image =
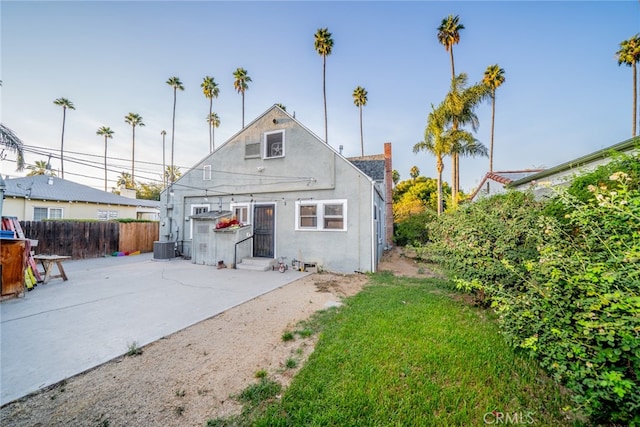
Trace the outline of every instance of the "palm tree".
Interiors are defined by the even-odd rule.
[[[168,166],[165,168],[164,175],[166,180],[172,183],[183,174],[181,172],[178,166]]]
[[[286,111],[286,106],[280,103],[278,103],[274,104],[284,111]]]
[[[467,74],[461,73],[452,82],[451,89],[440,107],[446,119],[445,125],[451,125],[451,131],[455,135],[460,126],[471,125],[473,132],[477,131],[479,125],[479,121],[473,110],[490,95],[490,90],[485,84],[476,84],[467,88]],[[452,147],[452,183],[451,187],[452,191],[453,205],[457,205],[459,189],[459,164],[456,160],[460,154],[471,154],[466,151],[461,143],[455,143]]]
[[[455,72],[453,50],[453,45],[459,43],[460,39],[460,31],[466,27],[459,23],[459,16],[448,15],[450,16],[442,19],[441,25],[437,28],[438,32],[437,36],[439,41],[450,54],[451,67],[452,73],[452,80],[455,79]]]
[[[616,54],[618,61],[618,65],[624,64],[632,68],[633,78],[633,106],[632,110],[633,116],[632,133],[632,137],[636,137],[637,109],[637,95],[638,91],[637,86],[637,70],[636,65],[640,60],[640,34],[637,34],[629,39],[620,43],[620,50]]]
[[[332,33],[328,32],[328,28],[319,28],[315,34],[314,47],[318,54],[322,56],[323,60],[323,94],[324,104],[325,138],[325,143],[328,143],[327,111],[326,92],[326,57],[331,54],[334,42],[332,38],[331,39]]]
[[[25,165],[24,158],[24,145],[23,143],[12,130],[6,127],[0,123],[0,146],[4,146],[9,150],[17,153],[16,164],[17,162],[17,170],[22,171]],[[3,150],[0,150],[0,158],[2,157],[1,155]]]
[[[353,97],[354,103],[359,109],[360,126],[361,146],[361,156],[364,156],[363,129],[362,114],[362,107],[366,105],[368,100],[367,95],[368,94],[366,90],[360,86],[357,86],[352,95]]]
[[[491,127],[490,140],[489,163],[489,172],[493,172],[493,163],[494,141],[494,132],[495,110],[495,99],[496,89],[505,82],[505,71],[496,64],[495,64],[488,67],[485,71],[483,79],[483,83],[490,89],[490,95],[492,103],[492,110]],[[489,192],[489,183],[487,180],[487,192]]]
[[[107,192],[107,140],[113,138],[114,131],[108,127],[102,126],[97,130],[96,134],[104,137],[104,191]]]
[[[162,129],[161,133],[162,137],[162,145],[163,149],[162,154],[163,163],[162,170],[164,171],[166,166],[165,165],[165,141],[166,131]],[[166,182],[166,176],[163,172],[163,188],[165,188],[167,183]]]
[[[438,31],[437,36],[438,40],[445,48],[445,50],[449,52],[451,64],[452,82],[455,80],[455,71],[453,49],[453,45],[459,43],[460,39],[460,31],[464,29],[464,25],[459,23],[459,16],[450,15],[445,18],[443,18],[440,25],[437,29]],[[457,176],[459,175],[459,159],[458,155],[454,153],[452,157],[452,173]],[[459,181],[452,181],[452,193],[455,205],[457,199],[456,198],[459,187]],[[454,118],[453,129],[456,130],[458,126],[457,122]]]
[[[208,122],[212,132],[212,146],[211,152],[215,149],[214,130],[214,129],[219,127],[220,125],[220,119],[217,113],[213,112],[208,115],[206,120]]]
[[[39,160],[41,161],[36,161],[34,165],[27,166],[27,169],[31,171],[26,175],[28,176],[47,175],[54,176],[56,175],[54,171],[50,169],[50,166],[47,161],[43,160]]]
[[[131,177],[131,181],[135,183],[134,163],[135,165],[135,130],[136,126],[144,127],[143,119],[140,115],[130,112],[125,118],[125,122],[132,126],[132,158]]]
[[[63,109],[62,135],[61,138],[61,178],[64,179],[63,150],[64,152],[64,136],[66,116],[66,109],[75,110],[75,107],[72,102],[65,98],[59,98],[54,100],[54,104],[62,107]]]
[[[213,98],[218,98],[219,94],[219,88],[213,77],[207,76],[203,78],[203,81],[201,87],[206,98],[209,99],[209,113],[208,118],[213,114],[212,107]],[[210,151],[212,153],[214,149],[213,134],[213,123],[209,122]]]
[[[177,90],[185,91],[183,84],[178,77],[174,76],[169,78],[166,83],[172,87],[174,96],[173,101],[172,128],[171,143],[171,168],[174,164],[174,145],[175,123],[175,114],[176,106]],[[173,183],[173,181],[170,182]]]
[[[451,154],[452,143],[445,130],[446,117],[441,108],[436,109],[432,104],[432,110],[429,115],[423,141],[416,143],[413,149],[414,153],[421,151],[426,151],[432,154],[436,157],[437,182],[437,211],[438,215],[442,214],[443,206],[442,173],[444,169],[443,157]],[[415,165],[409,174],[413,177]]]
[[[243,68],[239,67],[233,74],[234,78],[234,87],[236,91],[242,95],[242,128],[244,128],[245,120],[245,115],[244,100],[245,92],[248,88],[248,82],[252,81],[250,77],[247,75],[247,71]]]
[[[410,177],[414,180],[420,175],[420,171],[418,167],[414,165],[410,169]]]
[[[135,188],[135,183],[134,183],[132,175],[123,171],[120,175],[117,180],[117,186],[122,186],[127,189],[131,189]]]
[[[400,179],[400,174],[397,170],[393,169],[392,172],[392,180],[394,185],[397,185]]]

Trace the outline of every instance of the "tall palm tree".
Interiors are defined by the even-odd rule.
[[[491,131],[490,136],[489,166],[489,172],[493,172],[493,163],[494,141],[495,104],[496,94],[496,89],[505,82],[505,71],[496,64],[487,67],[484,73],[483,82],[490,90],[490,96],[492,103]],[[489,190],[489,183],[487,180],[487,190]]]
[[[135,182],[135,172],[134,168],[135,162],[135,129],[137,125],[141,127],[145,126],[143,119],[140,115],[130,112],[125,118],[125,122],[132,126],[132,158],[131,175],[131,179],[134,184]]]
[[[206,120],[210,127],[212,131],[212,144],[211,153],[215,148],[214,129],[219,127],[220,125],[220,119],[217,113],[213,112],[208,115]]]
[[[162,170],[164,171],[166,166],[165,165],[165,141],[166,131],[162,129],[161,133],[162,139],[162,158],[163,163]],[[163,188],[166,188],[167,183],[166,180],[166,176],[163,172]]]
[[[444,169],[443,157],[451,154],[452,143],[445,130],[446,118],[441,107],[437,110],[432,104],[432,110],[429,114],[423,140],[414,145],[413,152],[417,153],[420,151],[426,151],[432,154],[436,157],[437,182],[437,211],[438,215],[442,214],[443,206],[442,173]],[[413,167],[410,175],[413,177]]]
[[[175,166],[174,165],[174,146],[175,124],[175,115],[177,94],[177,90],[185,91],[183,84],[178,77],[174,76],[170,78],[165,82],[173,88],[173,105],[172,124],[171,147],[171,167]],[[173,183],[173,181],[170,182]]]
[[[206,98],[209,99],[209,113],[208,118],[213,114],[212,107],[213,98],[218,98],[219,94],[219,88],[213,77],[207,76],[203,78],[203,81],[201,87]],[[209,123],[210,152],[213,152],[214,148],[213,135],[213,124],[208,121]]]
[[[97,130],[96,134],[104,137],[104,191],[107,192],[107,140],[113,138],[114,131],[108,127],[102,126]]]
[[[459,43],[460,39],[460,31],[464,29],[464,25],[459,23],[459,16],[448,15],[450,16],[442,19],[441,25],[436,29],[438,30],[437,37],[439,41],[445,48],[449,52],[450,56],[452,76],[452,80],[455,79],[455,71],[453,49],[453,45]]]
[[[47,175],[54,176],[56,175],[54,171],[50,169],[49,163],[45,160],[41,160],[34,162],[36,164],[27,166],[27,169],[31,171],[26,175],[28,176]]]
[[[244,128],[245,122],[245,113],[244,102],[245,92],[248,88],[248,82],[252,81],[250,77],[247,75],[247,71],[244,68],[238,67],[233,74],[235,79],[234,82],[234,87],[236,91],[242,95],[242,128]]]
[[[364,156],[363,129],[362,112],[362,107],[366,105],[368,100],[367,96],[368,94],[366,90],[360,86],[357,86],[354,91],[352,95],[353,97],[354,103],[359,109],[360,128],[361,144],[361,156]]]
[[[453,50],[453,45],[459,43],[460,39],[460,31],[464,29],[464,25],[460,24],[458,15],[450,15],[445,18],[443,18],[440,25],[437,29],[438,30],[437,37],[439,42],[444,46],[446,51],[450,54],[451,67],[452,83],[456,78],[455,70]],[[454,153],[452,157],[452,173],[457,176],[459,175],[459,156]],[[456,203],[456,196],[459,189],[459,181],[453,181],[451,186],[452,188],[452,194],[454,197],[454,203]],[[458,128],[458,123],[454,119],[453,126],[454,131]]]
[[[316,31],[314,41],[314,47],[318,54],[322,56],[323,60],[323,93],[324,107],[325,141],[328,145],[327,109],[326,94],[326,57],[331,54],[334,43],[332,35],[328,30],[328,28],[321,28]]]
[[[414,165],[410,168],[410,172],[409,173],[411,178],[414,180],[420,175],[420,171],[418,167]]]
[[[623,64],[631,67],[633,75],[633,106],[632,110],[633,116],[632,133],[632,137],[636,137],[637,111],[637,95],[638,91],[637,86],[637,69],[636,65],[640,60],[640,34],[636,34],[629,39],[620,43],[620,49],[616,53],[618,61],[618,66]]]
[[[63,156],[64,148],[64,137],[66,117],[66,109],[75,110],[75,107],[71,101],[65,98],[59,98],[54,100],[54,104],[63,107],[63,120],[62,124],[61,145],[61,178],[64,179],[64,167],[63,163],[64,155]]]
[[[451,132],[456,136],[460,126],[471,125],[473,132],[477,131],[479,124],[478,118],[474,111],[476,107],[490,96],[490,90],[485,84],[477,84],[467,87],[467,74],[461,73],[452,81],[451,90],[446,96],[439,109],[441,108],[446,120],[445,124],[450,125]],[[457,206],[459,189],[459,163],[452,161],[452,183],[451,187],[452,191],[453,206]],[[459,155],[472,154],[465,150],[462,142],[452,144],[452,159],[460,158]],[[459,141],[464,141],[466,137]]]
[[[6,147],[9,151],[16,152],[17,156],[16,160],[17,164],[17,170],[22,171],[25,165],[24,156],[24,145],[23,143],[12,130],[6,127],[0,123],[0,146]],[[0,150],[1,155],[3,150]]]

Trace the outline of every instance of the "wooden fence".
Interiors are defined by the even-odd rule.
[[[38,221],[20,221],[26,238],[38,240],[38,246],[34,249],[36,254],[53,254],[70,256],[74,259],[96,258],[110,255],[116,252],[153,252],[153,242],[159,239],[159,222],[126,223],[112,222]]]

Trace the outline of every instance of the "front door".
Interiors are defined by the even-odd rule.
[[[274,213],[275,211],[275,205],[255,205],[253,220],[254,234],[253,257],[261,257],[274,258],[274,241],[275,219]]]

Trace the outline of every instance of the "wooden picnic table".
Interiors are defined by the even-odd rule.
[[[50,255],[34,255],[33,257],[35,261],[40,261],[44,269],[44,274],[43,284],[45,284],[51,279],[58,278],[62,278],[65,282],[68,278],[64,270],[62,263],[64,260],[72,258],[70,256]],[[54,263],[57,266],[59,273],[58,275],[51,275]]]

